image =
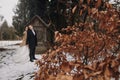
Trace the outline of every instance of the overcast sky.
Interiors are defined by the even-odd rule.
[[[0,0],[0,15],[3,15],[4,17],[4,19],[6,19],[9,25],[12,25],[12,17],[14,14],[13,10],[17,4],[18,0]]]

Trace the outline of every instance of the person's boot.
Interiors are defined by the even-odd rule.
[[[32,58],[35,60],[37,60],[37,58]]]
[[[30,62],[34,62],[31,58],[30,61]]]

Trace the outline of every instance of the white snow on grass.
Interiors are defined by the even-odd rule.
[[[13,55],[15,55],[15,50],[6,50],[8,51],[4,51],[0,52],[0,80],[34,80],[34,71],[35,73],[38,69],[37,65],[36,65],[34,60],[34,62],[30,62],[30,61],[24,63],[24,62],[17,63],[13,61]],[[11,44],[9,45],[19,43],[15,41],[14,43],[14,41],[9,43]],[[40,59],[41,56],[40,55],[36,55],[36,58]],[[6,43],[4,44],[3,44],[5,42],[3,40],[3,43],[1,41],[0,42],[4,45],[8,45]],[[17,48],[17,46],[13,46],[16,48]]]
[[[18,47],[18,46],[14,44],[19,44],[23,41],[19,40],[15,40],[17,41],[0,41],[0,48],[1,48],[14,49]]]

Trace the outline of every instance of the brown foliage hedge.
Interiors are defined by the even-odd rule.
[[[86,23],[80,23],[76,25],[70,26],[61,30],[60,32],[56,31],[55,34],[55,41],[56,45],[55,45],[53,50],[49,50],[46,54],[42,56],[42,60],[41,58],[37,63],[40,69],[37,73],[36,71],[35,80],[110,80],[111,78],[115,78],[115,80],[118,80],[119,78],[120,54],[120,16],[118,12],[113,9],[109,9],[105,11],[98,11],[97,8],[94,8],[90,10],[92,12],[90,16],[88,16],[88,18],[93,20],[93,19],[97,21],[97,22],[95,25],[92,20],[91,22],[90,20],[85,22]],[[97,23],[97,27],[96,25]],[[82,27],[82,31],[81,29]]]

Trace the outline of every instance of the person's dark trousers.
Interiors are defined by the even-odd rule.
[[[30,47],[29,45],[30,52],[29,55],[30,56],[30,60],[36,59],[35,58],[35,46]]]

